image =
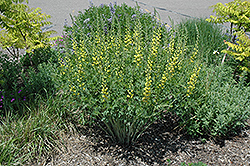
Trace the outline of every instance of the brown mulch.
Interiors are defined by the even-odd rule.
[[[248,126],[244,128],[240,134],[236,136],[232,136],[226,139],[207,139],[205,142],[200,139],[191,139],[183,130],[179,131],[179,129],[175,130],[173,129],[177,126],[176,119],[172,117],[174,116],[168,115],[165,119],[159,120],[146,130],[140,138],[132,146],[123,146],[113,143],[107,135],[96,127],[90,128],[85,127],[79,128],[77,134],[68,135],[64,138],[67,149],[49,158],[44,162],[37,163],[33,165],[46,165],[50,166],[54,165],[59,166],[79,165],[86,166],[98,165],[103,166],[114,166],[151,165],[159,166],[166,165],[179,165],[184,162],[187,163],[195,163],[202,162],[208,165],[225,165],[246,166],[250,165],[250,120],[248,120]]]

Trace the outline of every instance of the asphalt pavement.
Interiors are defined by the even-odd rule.
[[[145,12],[153,12],[155,8],[160,15],[161,21],[170,25],[171,25],[170,19],[174,21],[174,25],[184,19],[193,18],[206,18],[213,14],[214,14],[212,10],[209,6],[214,5],[220,2],[224,4],[229,2],[233,0],[220,0],[222,1],[214,0],[114,0],[92,0],[93,6],[98,6],[102,4],[108,4],[116,2],[119,5],[125,3],[130,6],[136,6],[136,2]],[[77,15],[79,10],[83,12],[83,10],[89,8],[90,4],[89,0],[30,0],[28,5],[33,8],[41,7],[43,13],[51,15],[50,21],[53,23],[52,29],[57,31],[60,36],[63,30],[63,26],[66,20],[70,25],[71,23],[70,14]]]

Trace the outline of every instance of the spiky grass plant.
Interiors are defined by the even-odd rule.
[[[20,117],[16,115],[12,115],[10,114],[0,119],[0,161],[0,165],[12,165],[19,164],[21,165],[27,162],[39,161],[40,160],[50,156],[53,152],[62,150],[63,147],[64,149],[62,137],[65,132],[70,130],[69,118],[73,116],[68,114],[69,110],[63,106],[63,99],[59,97],[49,97],[45,99],[38,96],[35,103],[25,109],[26,115]]]
[[[221,26],[210,23],[205,20],[201,18],[197,19],[190,19],[184,20],[174,27],[179,31],[183,31],[187,36],[187,46],[192,46],[196,44],[197,44],[197,40],[199,40],[198,44],[199,52],[200,59],[201,59],[208,64],[215,64],[219,65],[223,59],[223,55],[222,50],[226,48],[227,47],[224,43],[223,41],[229,39],[229,37],[225,35],[226,30],[225,32]],[[199,36],[199,38],[196,37]]]

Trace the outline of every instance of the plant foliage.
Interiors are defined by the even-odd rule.
[[[52,23],[46,20],[51,17],[46,14],[42,13],[40,8],[33,9],[28,6],[21,1],[11,0],[1,0],[0,3],[1,10],[0,11],[1,15],[0,16],[0,29],[1,27],[0,45],[3,49],[7,49],[11,55],[15,58],[19,58],[19,49],[25,49],[28,53],[35,49],[43,47],[48,44],[48,42],[55,39],[55,37],[48,37],[56,31],[51,30],[43,32],[41,28]]]

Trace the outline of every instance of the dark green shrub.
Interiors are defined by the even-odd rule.
[[[48,47],[44,47],[33,50],[34,51],[30,53],[26,53],[21,57],[20,61],[24,69],[28,69],[30,67],[34,68],[36,70],[38,69],[38,65],[43,63],[45,62],[46,64],[49,60],[54,63],[58,62],[57,61],[56,52],[56,50],[51,48],[52,47],[46,46]]]
[[[29,96],[32,96],[36,94],[44,95],[48,95],[46,93],[52,94],[54,92],[55,88],[55,84],[52,78],[53,71],[52,69],[56,66],[52,66],[54,65],[50,63],[41,63],[43,64],[39,64],[37,68],[37,71],[31,67],[27,69],[27,72],[22,74],[21,75],[23,79],[23,84],[25,88],[29,93]]]
[[[57,62],[56,54],[58,53],[56,51],[50,48],[43,49],[42,48],[34,51],[33,61],[33,65],[27,63],[31,61],[22,61],[25,59],[21,59],[21,62],[16,59],[11,59],[8,55],[2,54],[0,60],[0,66],[1,70],[0,73],[1,77],[0,94],[1,99],[0,104],[1,115],[5,112],[2,110],[12,110],[13,112],[22,110],[21,107],[22,104],[27,104],[27,101],[33,98],[35,94],[44,93],[43,89],[47,89],[50,94],[55,90],[51,76],[52,72],[48,68],[52,66]],[[38,57],[41,55],[40,60]]]

